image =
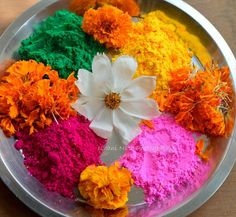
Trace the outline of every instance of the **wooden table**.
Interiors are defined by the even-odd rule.
[[[231,48],[236,55],[236,0],[185,0],[192,5],[205,15],[218,29],[222,34],[231,47]],[[236,165],[231,174],[227,180],[217,193],[204,205],[189,217],[236,217]],[[38,216],[17,199],[0,180],[0,217],[38,217]],[[39,1],[37,0],[0,0],[0,33],[19,15],[26,9]]]

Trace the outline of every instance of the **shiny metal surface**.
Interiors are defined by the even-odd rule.
[[[46,217],[71,216],[76,216],[85,217],[89,216],[84,206],[64,198],[57,194],[48,192],[43,187],[38,181],[29,175],[23,164],[23,159],[20,153],[14,149],[14,139],[7,139],[0,131],[0,175],[2,179],[6,184],[15,194],[20,199],[27,205],[39,214]],[[152,216],[171,216],[176,217],[181,216],[185,216],[199,207],[219,188],[226,178],[234,164],[236,153],[236,142],[233,135],[228,139],[222,138],[212,140],[215,144],[214,159],[215,165],[207,182],[200,190],[196,192],[189,198],[180,198],[179,204],[167,204],[161,211],[158,204],[153,204],[150,208],[145,205],[129,208],[130,212],[129,216],[151,217]],[[162,9],[171,16],[188,23],[190,30],[192,25],[196,25],[199,30],[195,32],[204,42],[212,56],[221,64],[228,65],[232,73],[234,84],[236,83],[236,61],[230,49],[224,40],[214,27],[197,11],[181,0],[139,0],[144,12],[148,12],[154,9]],[[6,31],[0,39],[0,71],[10,64],[13,58],[17,58],[16,51],[20,45],[20,41],[29,36],[32,31],[32,26],[48,16],[52,15],[57,10],[67,8],[68,0],[43,0],[27,11],[14,22]]]

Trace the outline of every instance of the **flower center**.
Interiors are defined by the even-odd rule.
[[[116,93],[111,93],[105,97],[105,105],[109,108],[113,110],[113,109],[117,109],[119,107],[121,100],[120,94]]]
[[[109,35],[112,31],[113,30],[112,25],[110,22],[104,22],[102,25],[105,32],[105,33],[109,33]]]

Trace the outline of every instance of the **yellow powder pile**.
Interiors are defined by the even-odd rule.
[[[129,55],[134,57],[137,61],[139,66],[137,71],[135,77],[138,77],[142,75],[150,75],[158,77],[157,82],[157,93],[162,92],[168,90],[169,72],[189,65],[191,61],[191,54],[189,53],[187,45],[184,43],[174,31],[174,26],[167,25],[163,22],[156,16],[156,12],[152,12],[147,14],[144,19],[140,22],[134,24],[133,31],[130,32],[130,39],[128,43],[120,50],[121,54],[118,55]]]
[[[139,22],[134,24],[133,31],[130,32],[130,40],[120,51],[120,55],[129,55],[134,57],[138,62],[139,67],[136,73],[135,77],[138,77],[142,75],[157,76],[157,87],[153,97],[160,103],[160,96],[165,95],[169,91],[168,82],[170,78],[170,72],[183,67],[189,66],[191,62],[192,52],[189,51],[189,47],[195,53],[201,53],[205,48],[197,37],[187,32],[186,28],[182,24],[175,21],[168,17],[161,11],[157,10],[146,15]]]
[[[212,59],[210,54],[206,47],[198,36],[189,32],[190,31],[197,32],[202,30],[197,29],[196,26],[192,25],[184,24],[177,20],[166,15],[164,12],[160,11],[155,11],[155,16],[159,19],[164,23],[164,25],[172,26],[175,32],[187,45],[200,60],[204,65],[207,63],[211,62]],[[204,38],[205,42],[208,39]],[[201,35],[202,37],[205,35]]]

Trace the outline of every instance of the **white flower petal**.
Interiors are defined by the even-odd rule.
[[[107,83],[111,84],[112,80],[112,69],[111,60],[104,54],[99,54],[94,57],[92,65],[92,70],[94,78],[96,82],[97,83],[101,83],[104,85]]]
[[[150,120],[160,115],[160,113],[158,109],[157,104],[153,99],[140,99],[142,100],[138,100],[121,102],[120,109],[125,113],[128,115],[138,118],[146,120]]]
[[[133,76],[137,69],[138,65],[135,59],[131,57],[127,56],[121,56],[114,62],[112,66],[113,78],[113,88],[115,92],[119,92],[128,85],[131,81]]]
[[[126,144],[136,137],[138,135],[140,131],[139,124],[140,123],[140,119],[132,117],[126,114],[119,109],[115,109],[113,113],[113,122],[114,126],[118,131],[124,141],[126,141]]]
[[[152,76],[143,76],[136,79],[132,80],[132,82],[125,88],[121,94],[121,96],[122,100],[137,99],[145,98],[146,97],[150,96],[155,89],[156,87],[156,77]]]
[[[76,85],[79,89],[82,94],[86,96],[102,97],[104,98],[106,93],[106,89],[105,87],[101,85],[96,83],[96,80],[94,80],[93,74],[90,72],[86,70],[82,69],[81,68],[78,72],[78,79],[75,83]]]
[[[112,116],[112,110],[108,109],[109,108],[104,107],[97,115],[93,120],[91,124],[90,123],[90,128],[99,136],[103,138],[109,138],[111,135],[113,129]]]
[[[73,110],[74,109],[80,114],[84,116],[90,120],[90,121],[95,118],[95,117],[98,113],[105,105],[104,106],[104,101],[96,98],[84,96],[80,96],[80,97],[72,106]]]
[[[123,148],[121,147],[123,143],[123,139],[119,133],[120,132],[116,129],[114,127],[111,135],[108,140],[106,145],[109,146],[109,149],[113,149],[112,148],[116,150],[116,149]]]
[[[102,162],[106,164],[106,165],[110,165],[116,161],[124,154],[125,150],[124,145],[127,144],[128,144],[128,142],[123,140],[118,131],[114,128],[111,135],[108,140],[106,145],[104,151],[100,157],[101,157]]]

